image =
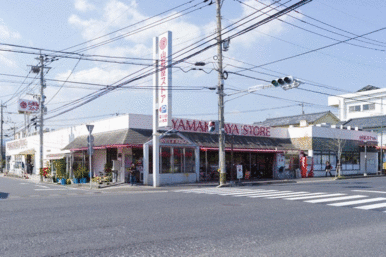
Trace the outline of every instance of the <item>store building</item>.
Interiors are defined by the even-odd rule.
[[[255,122],[254,124],[259,126],[280,127],[288,128],[289,126],[296,127],[313,125],[325,123],[331,124],[333,125],[339,123],[340,121],[334,114],[329,111],[325,111],[327,112],[311,113],[304,114],[299,115],[287,116],[283,117],[269,118],[263,121],[259,122]]]
[[[340,158],[341,165],[341,175],[355,175],[367,173],[373,173],[374,174],[378,172],[378,152],[376,148],[377,144],[377,138],[376,133],[359,130],[357,126],[355,128],[323,124],[319,124],[315,126],[301,127],[295,128],[293,127],[289,128],[289,135],[294,146],[303,150],[304,156],[308,157],[308,171],[312,171],[315,176],[321,176],[325,175],[325,165],[328,160],[331,164],[335,172]]]
[[[304,156],[313,157],[314,163],[313,168],[315,176],[323,176],[323,164],[327,157],[334,164],[335,149],[331,144],[339,139],[346,140],[343,149],[346,170],[351,174],[362,172],[364,146],[366,146],[367,160],[373,160],[371,146],[377,141],[373,133],[367,131],[340,129],[323,126],[293,127],[288,128],[260,126],[256,125],[225,123],[226,139],[226,150],[227,179],[236,179],[236,166],[242,167],[242,174],[244,179],[257,179],[261,178],[282,179],[296,177],[295,170],[299,168],[300,157]],[[128,168],[134,164],[137,171],[137,180],[149,186],[153,183],[152,164],[152,117],[148,115],[128,114],[93,122],[94,152],[92,159],[93,176],[105,175],[106,163],[114,169],[118,182],[128,182]],[[218,134],[207,132],[208,121],[183,119],[175,118],[171,129],[160,132],[160,172],[159,177],[161,184],[190,183],[205,180],[218,180]],[[51,160],[66,158],[67,171],[71,178],[75,169],[81,165],[88,167],[89,163],[87,136],[89,135],[85,124],[77,126],[44,133],[44,164]],[[23,171],[22,162],[26,163],[30,159],[34,166],[32,173],[36,176],[39,174],[39,137],[38,135],[7,142],[7,158],[11,159],[10,172],[19,173]],[[369,174],[373,171],[371,161],[367,166]],[[349,172],[349,161],[352,166]],[[360,165],[358,170],[356,165]]]

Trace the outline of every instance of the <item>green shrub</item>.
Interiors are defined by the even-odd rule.
[[[74,177],[79,179],[82,178],[87,177],[89,172],[87,168],[88,167],[82,166],[78,166],[78,168],[74,170]]]
[[[68,174],[66,172],[66,161],[63,157],[63,159],[61,159],[53,161],[53,164],[56,170],[56,175],[59,179],[63,178],[67,179],[68,178]]]

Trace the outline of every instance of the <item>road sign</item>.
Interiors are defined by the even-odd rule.
[[[93,144],[94,142],[94,137],[91,135],[90,134],[87,138],[88,145],[89,144]]]
[[[236,166],[237,172],[237,179],[239,179],[243,178],[243,169],[242,165],[238,165]]]
[[[88,151],[88,155],[93,155],[94,151],[95,150],[91,147],[89,147],[87,153]]]
[[[89,132],[91,134],[94,127],[94,125],[86,125],[87,129]]]

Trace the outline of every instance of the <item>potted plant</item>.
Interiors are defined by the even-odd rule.
[[[51,177],[50,171],[49,167],[44,167],[46,168],[40,168],[40,176],[42,176],[46,182],[51,181],[49,180]]]
[[[62,185],[66,185],[66,180],[68,176],[67,177],[66,168],[66,162],[64,158],[63,159],[55,160],[53,163],[54,166],[56,170],[56,175],[59,180],[60,178],[60,182]]]
[[[80,177],[80,183],[87,183],[88,171],[87,167],[83,166],[82,166],[78,168],[78,172],[80,173],[78,173]]]
[[[76,184],[80,183],[80,179],[81,179],[83,175],[82,174],[81,167],[78,167],[78,168],[74,170],[74,181],[73,179],[74,184]]]
[[[112,164],[110,163],[106,163],[104,167],[104,171],[106,176],[110,176],[112,173]]]

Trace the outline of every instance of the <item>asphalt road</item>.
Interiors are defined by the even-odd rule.
[[[0,256],[384,256],[386,251],[384,240],[386,229],[386,190],[383,185],[386,181],[384,177],[310,183],[284,184],[229,188],[199,187],[166,187],[159,190],[99,190],[77,189],[53,185],[31,183],[23,180],[0,177]]]

